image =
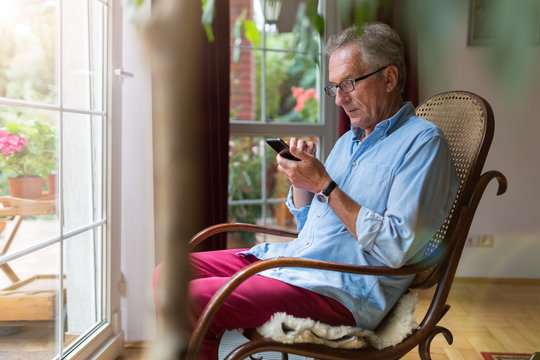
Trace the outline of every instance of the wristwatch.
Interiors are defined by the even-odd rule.
[[[332,191],[337,187],[337,184],[333,181],[331,181],[331,182],[325,189],[320,192],[319,191],[316,195],[317,200],[322,203],[327,204],[329,200],[329,196]]]

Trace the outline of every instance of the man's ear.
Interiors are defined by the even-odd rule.
[[[397,66],[396,66],[392,64],[385,69],[383,73],[386,84],[386,91],[389,93],[393,91],[397,85],[399,72]]]

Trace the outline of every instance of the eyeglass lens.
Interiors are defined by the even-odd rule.
[[[353,79],[344,80],[337,85],[329,85],[324,88],[325,92],[330,96],[334,96],[333,97],[337,95],[337,89],[338,87],[343,91],[341,92],[347,93],[352,92],[355,88],[355,82],[365,79],[379,72],[389,66],[387,65],[373,72],[353,80]]]

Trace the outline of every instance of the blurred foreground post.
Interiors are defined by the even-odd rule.
[[[164,259],[164,267],[160,281],[159,299],[161,312],[158,316],[158,336],[151,355],[151,359],[182,359],[187,346],[188,329],[187,306],[187,286],[189,279],[189,271],[187,259],[187,242],[200,228],[200,213],[199,204],[201,197],[201,166],[198,136],[197,105],[197,96],[199,92],[197,76],[200,72],[198,67],[200,63],[200,24],[201,6],[199,1],[160,0],[153,4],[152,19],[145,30],[145,39],[152,68],[154,116],[153,121],[154,138],[155,234],[156,242],[161,242],[162,253],[157,257]]]

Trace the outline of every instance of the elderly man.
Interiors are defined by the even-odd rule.
[[[277,155],[278,169],[288,177],[292,184],[287,203],[290,210],[296,218],[299,232],[298,238],[288,243],[273,244],[265,243],[243,251],[229,250],[191,254],[191,261],[195,279],[190,282],[191,317],[194,322],[212,296],[236,271],[255,261],[281,256],[305,258],[361,265],[399,267],[420,257],[424,246],[441,226],[451,207],[458,187],[458,180],[445,139],[440,129],[424,119],[415,116],[412,104],[403,102],[401,94],[405,81],[403,46],[396,32],[385,24],[367,24],[359,35],[354,27],[328,40],[327,51],[330,55],[329,70],[329,84],[324,90],[350,117],[351,129],[338,140],[324,165],[314,156],[315,147],[312,142],[291,138],[290,143],[291,151],[300,161],[289,160]],[[284,312],[297,317],[307,317],[332,325],[354,325],[373,330],[397,301],[410,284],[412,276],[395,277],[367,276],[298,268],[278,268],[265,271],[243,283],[228,299],[214,319],[201,349],[200,358],[216,359],[220,336],[228,329],[258,327],[276,312]]]

